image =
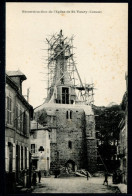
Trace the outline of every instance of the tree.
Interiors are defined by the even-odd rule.
[[[95,127],[96,131],[98,131],[96,138],[99,140],[98,151],[102,158],[105,163],[106,161],[108,165],[105,166],[107,166],[109,165],[110,161],[116,157],[117,146],[119,138],[119,126],[118,128],[119,123],[124,116],[124,112],[121,109],[121,105],[113,105],[109,107],[101,107],[93,106],[94,111],[95,115]]]

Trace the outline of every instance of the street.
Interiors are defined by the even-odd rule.
[[[83,177],[76,177],[58,178],[54,178],[53,176],[49,178],[43,178],[41,179],[41,183],[37,183],[36,187],[35,188],[32,192],[33,193],[117,193],[118,191],[116,187],[114,187],[103,185],[103,182],[104,178],[96,177],[94,177],[90,178],[87,182],[87,179]],[[109,182],[111,185],[111,179],[110,177]]]

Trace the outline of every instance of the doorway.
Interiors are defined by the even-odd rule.
[[[8,142],[8,147],[9,161],[9,172],[12,172],[12,167],[13,163],[12,165],[13,161],[13,144],[10,142]]]
[[[36,170],[37,168],[37,164],[38,160],[34,159],[33,161],[32,159],[32,168]]]
[[[66,162],[66,166],[69,173],[71,173],[75,172],[75,162],[73,160],[69,160]]]

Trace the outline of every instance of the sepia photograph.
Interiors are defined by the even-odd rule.
[[[128,3],[28,3],[6,2],[6,37],[5,98],[5,174],[6,194],[19,194],[40,193],[44,194],[49,193],[96,193],[109,194],[127,193],[128,165]]]

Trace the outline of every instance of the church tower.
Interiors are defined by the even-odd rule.
[[[48,62],[47,66],[48,70],[48,86],[47,97],[43,105],[42,105],[35,110],[35,120],[37,120],[39,124],[43,125],[47,125],[50,132],[50,153],[51,151],[50,160],[50,171],[54,173],[57,170],[62,171],[61,168],[67,168],[69,174],[76,171],[78,169],[84,168],[93,173],[96,169],[96,163],[97,153],[96,148],[95,125],[94,113],[91,104],[93,103],[93,99],[88,99],[93,97],[93,85],[83,84],[77,69],[76,64],[73,57],[74,56],[73,49],[73,36],[70,38],[63,36],[62,29],[57,35],[53,35],[49,40],[47,38],[48,50]]]
[[[73,104],[76,99],[75,89],[74,82],[75,82],[73,76],[73,75],[75,71],[73,65],[73,55],[72,50],[73,46],[71,45],[72,39],[72,38],[67,41],[66,40],[68,39],[63,37],[62,30],[61,30],[57,38],[52,42],[47,40],[49,47],[48,51],[50,55],[49,54],[48,63],[49,76],[48,81],[49,86],[48,88],[49,92],[48,93],[48,98],[46,101],[52,100],[54,103],[67,104]]]

